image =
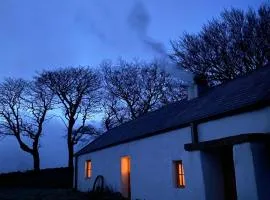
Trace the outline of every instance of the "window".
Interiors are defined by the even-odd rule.
[[[86,178],[90,178],[92,174],[92,165],[91,160],[87,160],[85,164],[85,176]]]
[[[180,160],[181,161],[176,161],[174,162],[175,166],[175,173],[176,187],[179,188],[184,188],[186,184],[185,182],[184,169],[182,161]]]

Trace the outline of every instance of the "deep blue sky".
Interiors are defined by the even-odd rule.
[[[33,0],[2,0],[0,3],[0,73],[1,77],[6,76],[20,76],[29,77],[36,71],[46,68],[52,68],[60,66],[77,65],[97,65],[105,58],[117,59],[118,57],[129,58],[135,57],[148,58],[155,56],[155,53],[145,46],[139,38],[137,33],[128,23],[128,19],[130,14],[139,1],[133,0],[50,0],[43,1]],[[157,41],[162,43],[169,49],[169,40],[177,38],[183,31],[192,32],[196,32],[200,30],[201,26],[213,17],[217,16],[225,8],[235,7],[246,9],[250,6],[257,7],[263,1],[259,0],[191,0],[187,1],[181,0],[142,0],[145,11],[148,12],[149,22],[146,26],[145,34]]]
[[[83,65],[97,66],[104,59],[111,59],[115,60],[120,57],[130,59],[134,57],[146,59],[160,56],[157,49],[169,51],[169,40],[175,39],[185,31],[190,32],[198,32],[204,23],[213,18],[218,16],[223,9],[233,7],[245,9],[249,7],[257,8],[263,1],[259,0],[191,0],[187,1],[181,0],[95,0],[48,0],[44,1],[32,0],[0,0],[0,78],[11,76],[29,78],[37,71],[50,68]],[[63,136],[63,130],[56,128],[58,122],[50,123],[47,135],[42,138],[42,167],[65,165],[66,159],[65,142]],[[0,142],[0,171],[5,171],[28,168],[31,164],[30,160],[26,158],[12,139],[8,139]],[[145,38],[158,48],[154,49],[144,42]]]

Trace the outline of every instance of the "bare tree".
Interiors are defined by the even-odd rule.
[[[117,65],[113,65],[112,62],[104,62],[102,65],[104,79],[105,97],[104,107],[105,113],[104,123],[106,128],[109,129],[132,119],[135,119],[149,112],[157,109],[169,103],[184,99],[186,95],[182,82],[174,79],[159,66],[157,62],[148,63],[140,62],[127,62],[121,59]]]
[[[77,129],[74,129],[73,131],[73,135],[76,135],[76,137],[78,140],[76,141],[76,145],[79,142],[83,143],[81,144],[83,145],[87,144],[93,140],[94,139],[100,136],[104,131],[102,129],[98,128],[94,125],[90,123],[87,123],[89,124],[85,126],[81,126]]]
[[[35,172],[40,170],[39,144],[40,138],[43,132],[43,127],[48,111],[52,109],[52,104],[53,94],[48,91],[44,90],[43,86],[35,82],[28,82],[21,79],[13,79],[9,78],[4,81],[0,86],[0,131],[2,135],[12,136],[16,138],[22,150],[32,155],[33,159],[34,167]]]
[[[96,71],[89,68],[81,67],[76,68],[70,67],[69,68],[59,69],[52,71],[44,71],[35,79],[39,82],[45,86],[56,95],[59,102],[64,115],[64,119],[63,120],[66,126],[67,130],[68,161],[68,166],[73,169],[73,162],[74,146],[81,139],[83,135],[82,133],[89,134],[90,132],[82,131],[85,130],[87,121],[91,118],[93,113],[97,111],[100,100],[99,90],[100,88],[100,79],[99,75]]]
[[[261,5],[257,12],[251,9],[247,12],[237,9],[226,10],[222,12],[220,18],[214,19],[207,23],[198,34],[190,34],[186,33],[180,38],[171,43],[173,51],[170,57],[182,67],[196,74],[202,74],[206,76],[210,85],[216,85],[250,72],[265,65],[266,63],[270,61],[270,7],[269,3]]]

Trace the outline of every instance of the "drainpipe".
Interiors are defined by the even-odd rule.
[[[197,144],[199,142],[198,137],[198,124],[194,122],[193,121],[190,125],[191,129],[191,134],[192,144]]]
[[[77,192],[78,186],[78,182],[77,184],[78,180],[77,181],[78,177],[78,156],[75,156],[75,162],[74,177],[74,182],[75,180],[74,187]]]

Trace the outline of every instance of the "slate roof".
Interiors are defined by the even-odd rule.
[[[135,120],[130,121],[110,130],[83,148],[75,154],[75,156],[103,149],[112,146],[127,142],[128,142],[166,132],[166,131],[187,126],[192,122],[208,121],[209,120],[226,115],[231,115],[235,112],[242,112],[248,109],[253,109],[264,106],[270,105],[270,65],[268,65],[248,75],[236,79],[208,90],[203,96],[187,101],[181,101],[173,103],[158,110],[149,113]]]

